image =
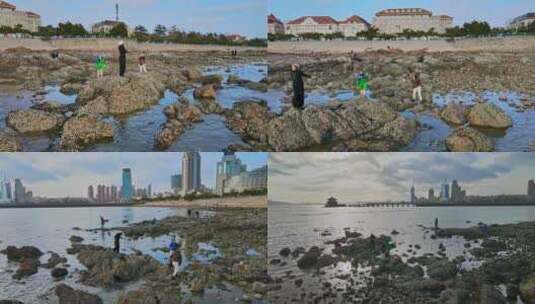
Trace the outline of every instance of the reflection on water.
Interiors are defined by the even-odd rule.
[[[447,257],[453,258],[459,255],[470,257],[465,248],[466,241],[459,236],[448,239],[432,239],[427,227],[432,227],[437,217],[440,227],[454,227],[463,228],[475,226],[480,222],[488,224],[504,224],[535,220],[535,207],[451,207],[429,208],[334,208],[328,209],[318,205],[294,205],[270,203],[268,210],[268,260],[281,259],[283,263],[276,265],[269,265],[269,272],[274,279],[286,277],[289,272],[293,278],[304,278],[303,286],[309,290],[316,290],[326,281],[344,289],[348,281],[338,279],[344,275],[356,275],[349,262],[342,262],[331,268],[322,268],[325,274],[311,276],[309,271],[301,271],[296,264],[296,258],[282,258],[278,252],[286,246],[292,250],[300,246],[308,250],[312,245],[325,249],[325,253],[331,253],[333,245],[324,245],[326,241],[342,237],[346,229],[357,231],[367,237],[371,234],[379,235],[383,234],[391,236],[397,247],[391,253],[399,255],[405,260],[412,256],[421,256],[427,253],[437,253],[441,244],[445,245]],[[282,283],[283,287],[277,294],[286,297],[299,297],[300,289],[296,289],[292,279]],[[473,261],[463,264],[464,268],[477,267],[479,262]],[[369,273],[369,269],[361,268],[358,272]],[[399,231],[398,235],[390,235],[394,230]],[[415,245],[421,248],[415,251]],[[478,246],[472,242],[472,247]]]
[[[0,250],[11,245],[19,247],[24,246],[35,246],[46,254],[40,258],[42,263],[46,262],[52,251],[67,258],[69,275],[63,282],[76,288],[97,294],[102,297],[105,303],[113,303],[120,291],[111,291],[85,286],[77,283],[79,271],[85,268],[79,263],[74,255],[68,255],[65,250],[70,247],[69,237],[75,235],[84,238],[83,244],[92,244],[112,248],[115,231],[100,231],[100,215],[108,220],[104,228],[124,226],[126,222],[131,223],[163,218],[174,215],[187,216],[187,209],[123,207],[110,207],[106,208],[61,208],[39,209],[3,209],[0,213]],[[1,294],[0,299],[15,299],[28,303],[53,303],[52,288],[54,284],[49,269],[39,268],[39,273],[23,279],[22,283],[12,280],[11,276],[18,267],[18,263],[8,263],[6,255],[0,254],[0,286]],[[153,257],[162,263],[168,264],[169,254],[159,249],[167,247],[173,237],[180,242],[184,243],[180,235],[170,235],[153,238],[147,237],[136,239],[123,238],[121,242],[121,253],[130,254],[139,251]],[[219,249],[208,243],[198,243],[199,250],[190,259],[183,252],[184,262],[181,268],[186,268],[194,260],[204,263],[209,263],[222,256]],[[239,297],[242,293],[234,287],[228,287],[227,297]],[[141,281],[125,286],[123,290],[129,290],[138,288],[142,285]],[[204,296],[197,301],[204,304],[211,296]],[[214,291],[209,294],[221,295],[221,291]],[[212,216],[214,212],[205,212],[204,216]]]

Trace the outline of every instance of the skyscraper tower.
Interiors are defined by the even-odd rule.
[[[121,200],[125,202],[130,202],[134,194],[134,191],[132,181],[132,173],[130,168],[124,168],[122,172],[122,181],[121,196]]]
[[[216,180],[216,194],[223,195],[225,191],[225,187],[227,182],[230,177],[238,175],[247,170],[246,166],[242,164],[240,159],[237,158],[234,152],[225,152],[221,160],[217,163]]]
[[[116,22],[119,22],[119,5],[117,2],[115,6],[116,10]]]
[[[412,204],[416,203],[417,199],[415,192],[415,188],[414,185],[413,185],[410,190],[410,200]]]
[[[23,182],[19,179],[15,179],[15,202],[18,203],[24,203],[26,200],[26,190],[22,183]]]
[[[183,191],[186,195],[186,193],[194,192],[201,188],[201,157],[199,152],[184,152],[183,154],[182,165]]]
[[[94,200],[94,189],[93,185],[90,185],[88,188],[88,199],[93,200]]]
[[[527,193],[529,197],[534,198],[535,198],[535,180],[530,180],[528,183],[528,189]]]

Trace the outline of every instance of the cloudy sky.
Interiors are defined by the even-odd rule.
[[[121,186],[122,168],[127,167],[132,168],[133,181],[136,186],[145,187],[151,183],[154,192],[168,191],[170,187],[170,176],[180,172],[181,166],[182,153],[0,153],[0,176],[11,179],[20,178],[28,189],[33,191],[36,196],[61,197],[68,196],[75,197],[86,196],[88,184],[104,184]],[[202,183],[213,188],[215,184],[216,164],[221,158],[222,153],[214,152],[212,153],[201,153]],[[251,170],[267,164],[267,153],[237,153],[237,155]]]
[[[189,31],[193,30],[203,32],[214,32],[230,34],[237,33],[250,37],[266,37],[265,17],[267,8],[266,0],[47,0],[6,0],[22,10],[29,10],[41,15],[45,25],[69,21],[83,24],[88,30],[93,23],[107,19],[115,20],[115,4],[120,3],[120,18],[131,26],[142,24],[152,31],[156,24],[163,24],[167,26],[177,25],[180,29]]]
[[[531,11],[535,11],[535,4],[534,0],[387,0],[290,0],[269,0],[269,10],[282,20],[287,21],[305,15],[329,15],[337,19],[343,19],[355,14],[362,17],[371,23],[376,12],[384,9],[393,8],[422,8],[430,10],[435,14],[446,14],[454,17],[454,24],[462,24],[465,22],[475,20],[486,20],[494,26],[503,26],[511,19],[515,17]]]
[[[527,181],[535,178],[535,153],[530,153],[272,153],[269,158],[269,200],[302,203],[324,203],[329,196],[334,195],[342,202],[349,202],[391,200],[395,201],[408,200],[410,187],[414,182],[417,196],[427,196],[428,189],[433,187],[436,193],[440,191],[440,185],[446,178],[450,184],[452,179],[457,179],[468,195],[523,194],[527,193]]]

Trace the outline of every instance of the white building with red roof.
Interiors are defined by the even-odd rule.
[[[275,15],[271,14],[267,16],[268,28],[268,33],[271,34],[284,34],[285,32],[284,26],[283,22],[278,19]]]
[[[453,26],[453,18],[446,15],[441,15],[435,16],[431,11],[419,8],[399,8],[397,9],[388,9],[378,12],[373,22],[373,26],[378,29],[381,33],[390,34],[395,34],[400,33],[407,29],[415,31],[428,31],[433,28],[438,33],[444,33],[446,29]]]
[[[41,24],[41,18],[38,14],[28,11],[21,11],[17,10],[16,6],[5,1],[0,0],[0,26],[8,26],[14,28],[18,25],[22,26],[22,28],[28,30],[32,32],[37,32],[39,27]]]
[[[285,25],[285,33],[287,34],[298,35],[308,33],[330,34],[339,33],[346,37],[354,36],[359,32],[368,30],[369,24],[366,20],[356,15],[354,15],[342,21],[338,21],[331,17],[327,16],[304,16],[288,22]]]

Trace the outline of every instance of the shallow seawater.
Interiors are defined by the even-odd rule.
[[[458,103],[466,105],[473,105],[479,99],[485,102],[494,104],[506,112],[513,119],[513,126],[505,130],[477,129],[490,137],[494,144],[496,151],[517,152],[528,151],[535,141],[535,121],[533,117],[535,114],[535,109],[528,109],[523,112],[517,111],[517,105],[521,103],[523,95],[515,92],[488,92],[478,95],[467,92],[461,93],[452,93],[444,96],[438,95],[434,95],[433,101],[438,107],[443,107],[450,103]],[[416,115],[416,119],[422,124],[431,127],[421,132],[409,146],[402,149],[405,151],[446,151],[445,142],[446,138],[453,131],[456,126],[450,126],[440,119],[424,113]],[[507,101],[501,101],[499,97],[503,95],[507,97]]]
[[[69,274],[65,280],[61,281],[75,288],[99,295],[105,303],[113,303],[121,291],[136,289],[142,286],[142,281],[135,282],[124,286],[119,290],[106,290],[90,287],[77,283],[80,270],[85,269],[77,260],[75,256],[66,254],[66,249],[70,247],[69,237],[73,235],[84,237],[83,244],[92,244],[112,248],[114,231],[99,231],[100,225],[99,216],[103,217],[109,221],[104,228],[119,227],[146,220],[159,219],[174,215],[187,216],[187,210],[178,208],[109,207],[105,208],[90,208],[11,209],[3,209],[0,213],[0,250],[10,245],[19,246],[35,246],[45,253],[41,258],[41,262],[45,262],[50,256],[49,252],[55,252],[68,259],[68,268]],[[0,254],[0,281],[1,299],[15,299],[28,303],[57,303],[57,299],[53,294],[53,287],[55,283],[50,275],[50,269],[39,268],[39,272],[18,282],[11,278],[12,274],[18,267],[18,263],[8,263],[6,255]],[[158,249],[167,247],[170,241],[174,236],[182,244],[184,235],[170,235],[153,238],[149,236],[136,239],[123,238],[121,242],[121,253],[131,254],[138,250],[153,257],[164,264],[168,264],[168,254]],[[214,287],[210,289],[202,296],[192,296],[196,303],[208,303],[212,300],[218,299],[225,303],[233,303],[235,298],[240,298],[243,293],[239,288],[221,282],[221,288]],[[199,250],[189,258],[183,253],[184,260],[181,269],[186,270],[193,260],[203,263],[210,263],[221,256],[219,249],[210,243],[198,243]],[[214,213],[207,211],[200,215],[207,218],[211,217]]]
[[[365,267],[353,268],[350,262],[342,262],[333,267],[322,268],[322,273],[299,269],[294,258],[284,258],[279,255],[280,249],[287,247],[292,250],[300,246],[308,250],[312,245],[325,249],[325,253],[330,253],[334,245],[325,245],[326,241],[342,237],[346,229],[357,231],[367,237],[371,234],[379,235],[383,234],[391,236],[397,247],[390,252],[399,255],[405,260],[412,256],[420,256],[429,253],[437,255],[440,244],[444,244],[446,256],[451,259],[462,254],[468,259],[462,266],[466,269],[479,266],[481,262],[473,259],[464,246],[467,241],[460,237],[455,237],[448,239],[432,239],[430,229],[434,224],[434,219],[438,217],[439,227],[464,228],[475,226],[480,222],[488,224],[506,224],[535,220],[535,207],[455,207],[421,208],[324,208],[318,205],[288,204],[270,203],[268,210],[268,261],[279,258],[285,264],[267,266],[269,273],[274,279],[283,278],[282,288],[272,293],[286,300],[300,297],[303,289],[295,287],[294,279],[303,279],[304,290],[319,291],[325,282],[330,282],[336,288],[345,288],[349,281],[340,278],[349,275],[359,284],[369,273],[370,269]],[[341,291],[337,303],[345,303]],[[470,241],[472,247],[478,247],[477,243]],[[398,235],[391,235],[393,230],[399,231]],[[420,249],[415,250],[414,245],[420,245]]]

